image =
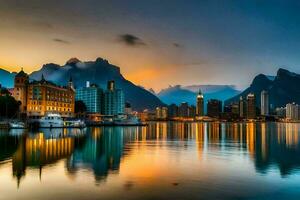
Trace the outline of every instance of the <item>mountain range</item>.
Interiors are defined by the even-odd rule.
[[[76,58],[72,58],[67,61],[65,65],[61,66],[57,64],[51,63],[43,65],[42,68],[37,71],[32,72],[29,76],[31,80],[40,80],[43,74],[45,79],[53,82],[60,85],[66,85],[71,76],[75,86],[77,88],[85,86],[86,81],[97,84],[103,88],[106,88],[107,80],[114,80],[116,83],[116,87],[124,90],[125,96],[125,100],[129,102],[135,110],[140,110],[148,108],[152,110],[156,108],[155,107],[163,105],[160,99],[150,92],[140,87],[125,79],[121,73],[120,68],[116,66],[111,64],[106,60],[98,57],[95,61],[91,61],[83,62]],[[0,75],[0,79],[3,85],[7,87],[13,87],[13,76],[4,81],[4,77],[8,74],[12,74],[8,72]]]
[[[271,108],[281,107],[287,105],[285,104],[294,102],[300,104],[300,75],[289,71],[285,69],[280,68],[277,72],[276,76],[274,77],[269,76],[262,74],[257,75],[253,80],[250,86],[246,89],[240,94],[232,98],[228,99],[225,103],[226,104],[233,102],[237,102],[241,95],[244,99],[250,93],[254,93],[256,97],[256,102],[259,107],[260,105],[260,94],[262,90],[268,91],[269,95],[269,101]]]
[[[167,88],[160,91],[157,95],[164,103],[169,104],[174,103],[178,105],[183,102],[187,102],[191,105],[195,105],[196,103],[196,97],[199,90],[199,88],[204,95],[204,100],[205,104],[209,99],[218,99],[224,101],[240,93],[240,91],[236,90],[234,86],[230,85],[196,85],[186,86],[176,85],[174,86],[170,86]],[[205,108],[205,113],[206,111],[206,106],[204,106]]]

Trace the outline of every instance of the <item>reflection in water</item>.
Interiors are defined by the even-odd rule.
[[[225,159],[232,156],[236,156],[241,160],[248,158],[259,174],[266,174],[274,167],[278,168],[282,178],[289,177],[288,175],[294,174],[298,172],[300,167],[299,124],[279,123],[201,123],[159,122],[153,123],[146,127],[112,127],[90,128],[82,130],[72,129],[43,129],[36,133],[33,133],[21,130],[5,131],[0,131],[0,169],[3,164],[11,161],[12,165],[12,174],[19,186],[21,180],[26,178],[26,172],[29,168],[38,171],[41,177],[45,166],[55,166],[59,161],[63,161],[68,176],[75,177],[83,171],[91,171],[96,182],[107,179],[110,173],[118,173],[121,165],[127,161],[134,152],[145,147],[155,147],[157,152],[165,150],[171,151],[175,149],[178,153],[185,151],[192,152],[196,150],[198,156],[194,162],[204,162],[208,159]],[[187,171],[190,165],[182,163]],[[133,182],[128,182],[132,186]]]

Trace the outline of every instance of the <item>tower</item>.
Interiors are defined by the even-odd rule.
[[[20,108],[20,112],[22,113],[26,113],[27,108],[27,87],[29,80],[28,74],[26,74],[21,68],[21,71],[17,74],[16,75],[14,79],[14,90],[13,95],[15,99],[21,103]]]
[[[70,76],[70,78],[68,82],[68,87],[74,90],[74,86],[72,78],[72,76]]]
[[[268,114],[269,116],[269,95],[267,91],[263,90],[261,93],[261,115],[267,116]]]
[[[247,96],[247,119],[255,119],[256,117],[256,110],[255,97],[254,93],[249,93]]]
[[[196,116],[203,116],[204,114],[204,98],[202,93],[200,89],[199,90],[198,95],[197,95],[196,110]]]

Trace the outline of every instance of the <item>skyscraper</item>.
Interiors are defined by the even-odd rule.
[[[196,116],[203,116],[204,114],[204,98],[202,93],[200,89],[199,88],[199,92],[197,96],[196,109]]]
[[[76,90],[76,94],[75,98],[77,101],[81,101],[85,104],[88,113],[96,113],[101,114],[101,100],[103,92],[101,88],[100,88],[95,84],[91,84],[90,86],[89,82],[87,82],[85,87],[77,89]]]
[[[299,120],[299,108],[298,104],[297,104],[293,102],[294,103],[290,103],[286,105],[286,119],[289,120]]]
[[[108,81],[107,86],[107,91],[106,89],[103,95],[102,114],[107,115],[113,115],[124,114],[125,104],[124,94],[122,90],[120,89],[116,89],[114,81]]]
[[[182,102],[184,103],[181,103],[178,109],[179,116],[182,117],[188,117],[188,114],[189,106],[187,102]]]
[[[256,108],[255,97],[254,93],[249,93],[247,96],[247,119],[255,119],[256,117]]]
[[[246,116],[246,107],[245,102],[242,96],[240,96],[239,103],[239,117],[241,118],[245,118]]]
[[[268,114],[269,116],[269,95],[267,91],[263,90],[261,93],[261,115],[267,116]]]
[[[219,118],[222,111],[222,101],[215,99],[210,99],[207,104],[207,115],[210,117]]]

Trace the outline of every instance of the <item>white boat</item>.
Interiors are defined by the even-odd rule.
[[[128,116],[116,118],[114,121],[114,124],[117,125],[129,126],[134,125],[143,125],[143,124],[139,119],[137,116],[131,115],[126,115]]]
[[[61,115],[53,113],[49,113],[45,115],[45,116],[38,120],[39,122],[39,127],[42,128],[63,128],[64,126],[64,122],[61,116]]]
[[[26,127],[25,123],[20,121],[11,121],[13,122],[9,122],[9,128],[12,129],[25,129]]]
[[[71,128],[82,128],[86,127],[86,126],[85,122],[79,119],[75,120],[66,120],[64,123],[64,127]]]

